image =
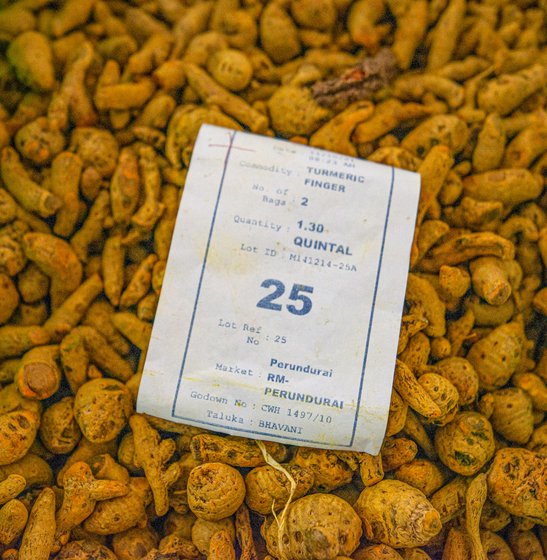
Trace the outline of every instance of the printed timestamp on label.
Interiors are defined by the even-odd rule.
[[[137,410],[168,419],[235,435],[317,447],[378,453],[388,416],[392,380],[419,190],[419,175],[281,140],[204,125],[198,136],[183,193],[138,398]]]

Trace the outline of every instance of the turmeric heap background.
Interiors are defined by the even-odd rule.
[[[0,552],[3,560],[92,559],[180,559],[375,560],[542,559],[547,551],[547,356],[545,341],[547,242],[547,199],[544,193],[547,143],[545,0],[219,0],[215,1],[147,0],[5,0],[0,2],[0,149]],[[202,122],[248,130],[416,171],[421,175],[422,185],[387,433],[380,456],[265,444],[269,465],[255,441],[228,437],[134,413],[134,406],[180,198],[195,138]]]

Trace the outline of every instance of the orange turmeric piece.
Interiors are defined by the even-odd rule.
[[[225,531],[219,531],[213,535],[210,542],[208,559],[213,560],[236,560],[236,555],[235,550],[230,537]]]
[[[50,488],[46,487],[39,494],[30,512],[29,519],[20,545],[18,557],[21,560],[47,560],[53,550],[54,541],[56,529],[55,510],[55,496],[54,491]]]
[[[135,465],[143,469],[153,493],[155,509],[158,515],[164,515],[169,507],[167,491],[180,476],[180,467],[178,463],[167,464],[175,450],[175,442],[171,439],[161,440],[159,433],[151,427],[145,418],[140,415],[133,415],[129,422],[135,439]]]
[[[27,257],[37,265],[51,280],[50,293],[53,308],[58,307],[80,284],[83,272],[81,264],[73,250],[67,242],[53,235],[32,232],[24,235],[22,245]]]
[[[239,472],[232,467],[221,463],[205,463],[194,468],[189,475],[187,488],[188,494],[188,504],[190,508],[197,517],[213,521],[225,518],[235,513],[242,503],[245,495],[245,483]]]
[[[22,206],[30,212],[34,212],[43,217],[48,217],[54,214],[60,208],[62,204],[61,200],[47,190],[43,188],[31,179],[22,164],[16,151],[12,147],[7,147],[2,150],[0,165],[0,169],[3,182],[7,189]]]
[[[56,514],[56,528],[55,539],[62,544],[66,544],[70,530],[78,525],[93,512],[96,502],[104,500],[109,500],[127,494],[129,490],[128,485],[117,481],[103,480],[98,480],[94,478],[88,465],[82,462],[75,462],[66,472],[64,478],[64,490],[63,501],[60,508]]]
[[[59,347],[55,345],[51,346],[39,346],[30,350],[23,355],[15,380],[20,393],[27,398],[42,400],[51,396],[59,389],[62,376],[60,368],[58,364],[59,352]]]

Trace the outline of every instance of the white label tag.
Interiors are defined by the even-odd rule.
[[[281,140],[204,125],[196,142],[178,215],[138,399],[138,411],[175,421],[235,435],[312,447],[362,451],[375,454],[380,450],[388,415],[392,382],[420,184],[417,174]]]

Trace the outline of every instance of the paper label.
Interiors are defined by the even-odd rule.
[[[180,206],[136,409],[159,417],[230,434],[297,445],[378,453],[381,445],[388,416],[392,382],[420,184],[418,174],[277,139],[203,125],[196,142]]]

